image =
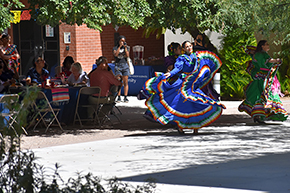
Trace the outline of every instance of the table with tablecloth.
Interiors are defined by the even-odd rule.
[[[157,66],[134,66],[135,71],[134,75],[130,75],[128,79],[129,89],[128,95],[132,96],[136,96],[139,92],[143,85],[144,85],[145,81],[154,76],[154,72],[157,71],[164,71],[164,67],[163,66],[159,66],[155,65]],[[54,105],[54,107],[62,109],[60,110],[58,117],[60,122],[64,123],[67,125],[72,124],[74,119],[75,112],[78,94],[81,87],[67,87],[68,89],[69,96],[69,100],[65,102],[59,103],[59,105]],[[53,95],[51,91],[53,91],[50,89],[42,89],[42,90],[46,95],[49,101],[53,101]],[[114,69],[115,65],[109,62],[109,65],[112,69],[114,73]],[[81,114],[86,114],[86,111]],[[58,88],[53,88],[56,89]]]
[[[75,112],[77,100],[79,91],[81,87],[68,87],[65,89],[67,89],[69,97],[69,100],[65,101],[65,100],[59,102],[57,101],[53,102],[53,95],[52,91],[55,90],[59,89],[58,88],[50,89],[51,88],[46,89],[42,89],[42,90],[45,94],[50,102],[51,100],[52,102],[52,106],[56,108],[60,108],[61,109],[58,115],[58,117],[59,121],[66,124],[67,125],[73,124]],[[62,89],[64,88],[59,88]]]
[[[129,88],[128,93],[129,96],[136,96],[142,88],[144,84],[149,78],[154,77],[154,73],[158,71],[159,72],[165,72],[166,68],[162,65],[155,65],[149,66],[141,65],[137,65],[135,66],[134,67],[134,75],[130,75],[128,78],[128,84]],[[112,69],[114,73],[115,64],[113,63],[109,63],[110,68]],[[123,93],[123,88],[122,91]]]
[[[61,123],[66,123],[64,124],[69,125],[73,124],[76,106],[78,97],[79,91],[82,87],[62,87],[58,88],[43,88],[41,89],[45,94],[49,101],[51,101],[52,107],[61,109],[57,117]],[[0,112],[5,113],[9,110],[5,109],[3,103],[0,103]],[[23,89],[18,89],[13,92],[14,93],[18,93],[21,91],[26,90],[24,86]],[[83,112],[82,115],[86,116],[86,112]],[[20,96],[21,101],[23,97]],[[2,96],[0,93],[0,97]],[[57,92],[60,91],[62,92]]]
[[[160,72],[164,72],[165,70],[164,66],[157,65],[155,66],[134,66],[134,71],[135,71],[134,75],[130,75],[128,79],[129,88],[128,95],[131,96],[136,96],[142,88],[144,84],[149,78],[153,77],[156,71]],[[58,115],[58,117],[59,121],[68,125],[72,124],[74,119],[75,112],[77,101],[78,94],[81,87],[66,87],[68,90],[69,100],[67,101],[62,102],[53,104],[54,107],[59,108],[61,109]],[[47,89],[42,89],[42,90],[46,95],[49,101],[53,101],[53,96],[52,89],[50,88],[45,88]],[[109,63],[109,65],[113,71],[114,73],[114,67],[116,66],[112,63]],[[52,88],[55,89],[59,89],[57,88]]]

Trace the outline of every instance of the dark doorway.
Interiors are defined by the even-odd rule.
[[[18,24],[13,24],[13,36],[14,42],[17,46],[18,51],[21,57],[20,64],[21,62],[20,71],[20,75],[26,75],[28,71],[33,65],[38,56],[42,56],[45,60],[48,65],[47,68],[50,72],[52,66],[59,63],[60,59],[59,58],[59,27],[50,28],[50,27],[38,25],[33,19],[28,21],[22,21]]]

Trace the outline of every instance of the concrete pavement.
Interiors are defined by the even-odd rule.
[[[175,129],[169,126],[165,126],[155,123],[150,123],[142,117],[145,107],[144,102],[131,97],[128,104],[118,104],[124,115],[120,115],[123,122],[121,129],[131,128],[142,129],[138,133],[120,138],[37,149],[33,150],[39,158],[40,163],[47,167],[53,168],[56,162],[62,166],[59,174],[65,179],[75,176],[77,171],[85,174],[89,172],[104,179],[116,177],[133,184],[140,183],[149,178],[154,178],[157,182],[156,193],[174,193],[197,192],[201,193],[214,192],[253,192],[286,193],[290,192],[290,122],[269,122],[263,125],[256,124],[244,113],[238,113],[237,108],[241,101],[222,102],[228,107],[218,121],[207,127],[200,129],[198,135],[191,134],[179,135]],[[289,105],[290,101],[285,100],[285,106]]]

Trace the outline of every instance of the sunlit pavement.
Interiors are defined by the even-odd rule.
[[[47,167],[53,168],[56,162],[61,165],[60,175],[65,179],[76,176],[76,171],[85,174],[89,172],[104,179],[116,177],[133,184],[154,178],[157,182],[156,192],[174,193],[195,192],[260,192],[279,193],[290,192],[290,121],[280,122],[271,122],[261,125],[248,121],[239,120],[228,120],[232,124],[218,123],[201,129],[197,135],[192,134],[180,135],[173,129],[168,128],[164,133],[160,132],[128,136],[122,138],[75,144],[51,147],[33,150],[39,158],[40,163]],[[145,107],[143,101],[139,102],[129,97],[130,103],[124,105]],[[235,110],[240,102],[224,102],[228,109]]]

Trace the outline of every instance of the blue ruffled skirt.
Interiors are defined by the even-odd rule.
[[[156,121],[164,125],[167,124],[172,124],[176,125],[181,129],[197,129],[209,125],[220,117],[225,106],[221,104],[218,100],[212,98],[204,93],[201,89],[208,85],[221,65],[221,61],[214,53],[207,51],[200,51],[196,53],[197,60],[196,67],[192,72],[187,75],[180,76],[176,81],[172,83],[165,79],[164,73],[156,73],[156,76],[146,81],[142,91],[144,95],[147,98],[145,103],[151,113]]]

